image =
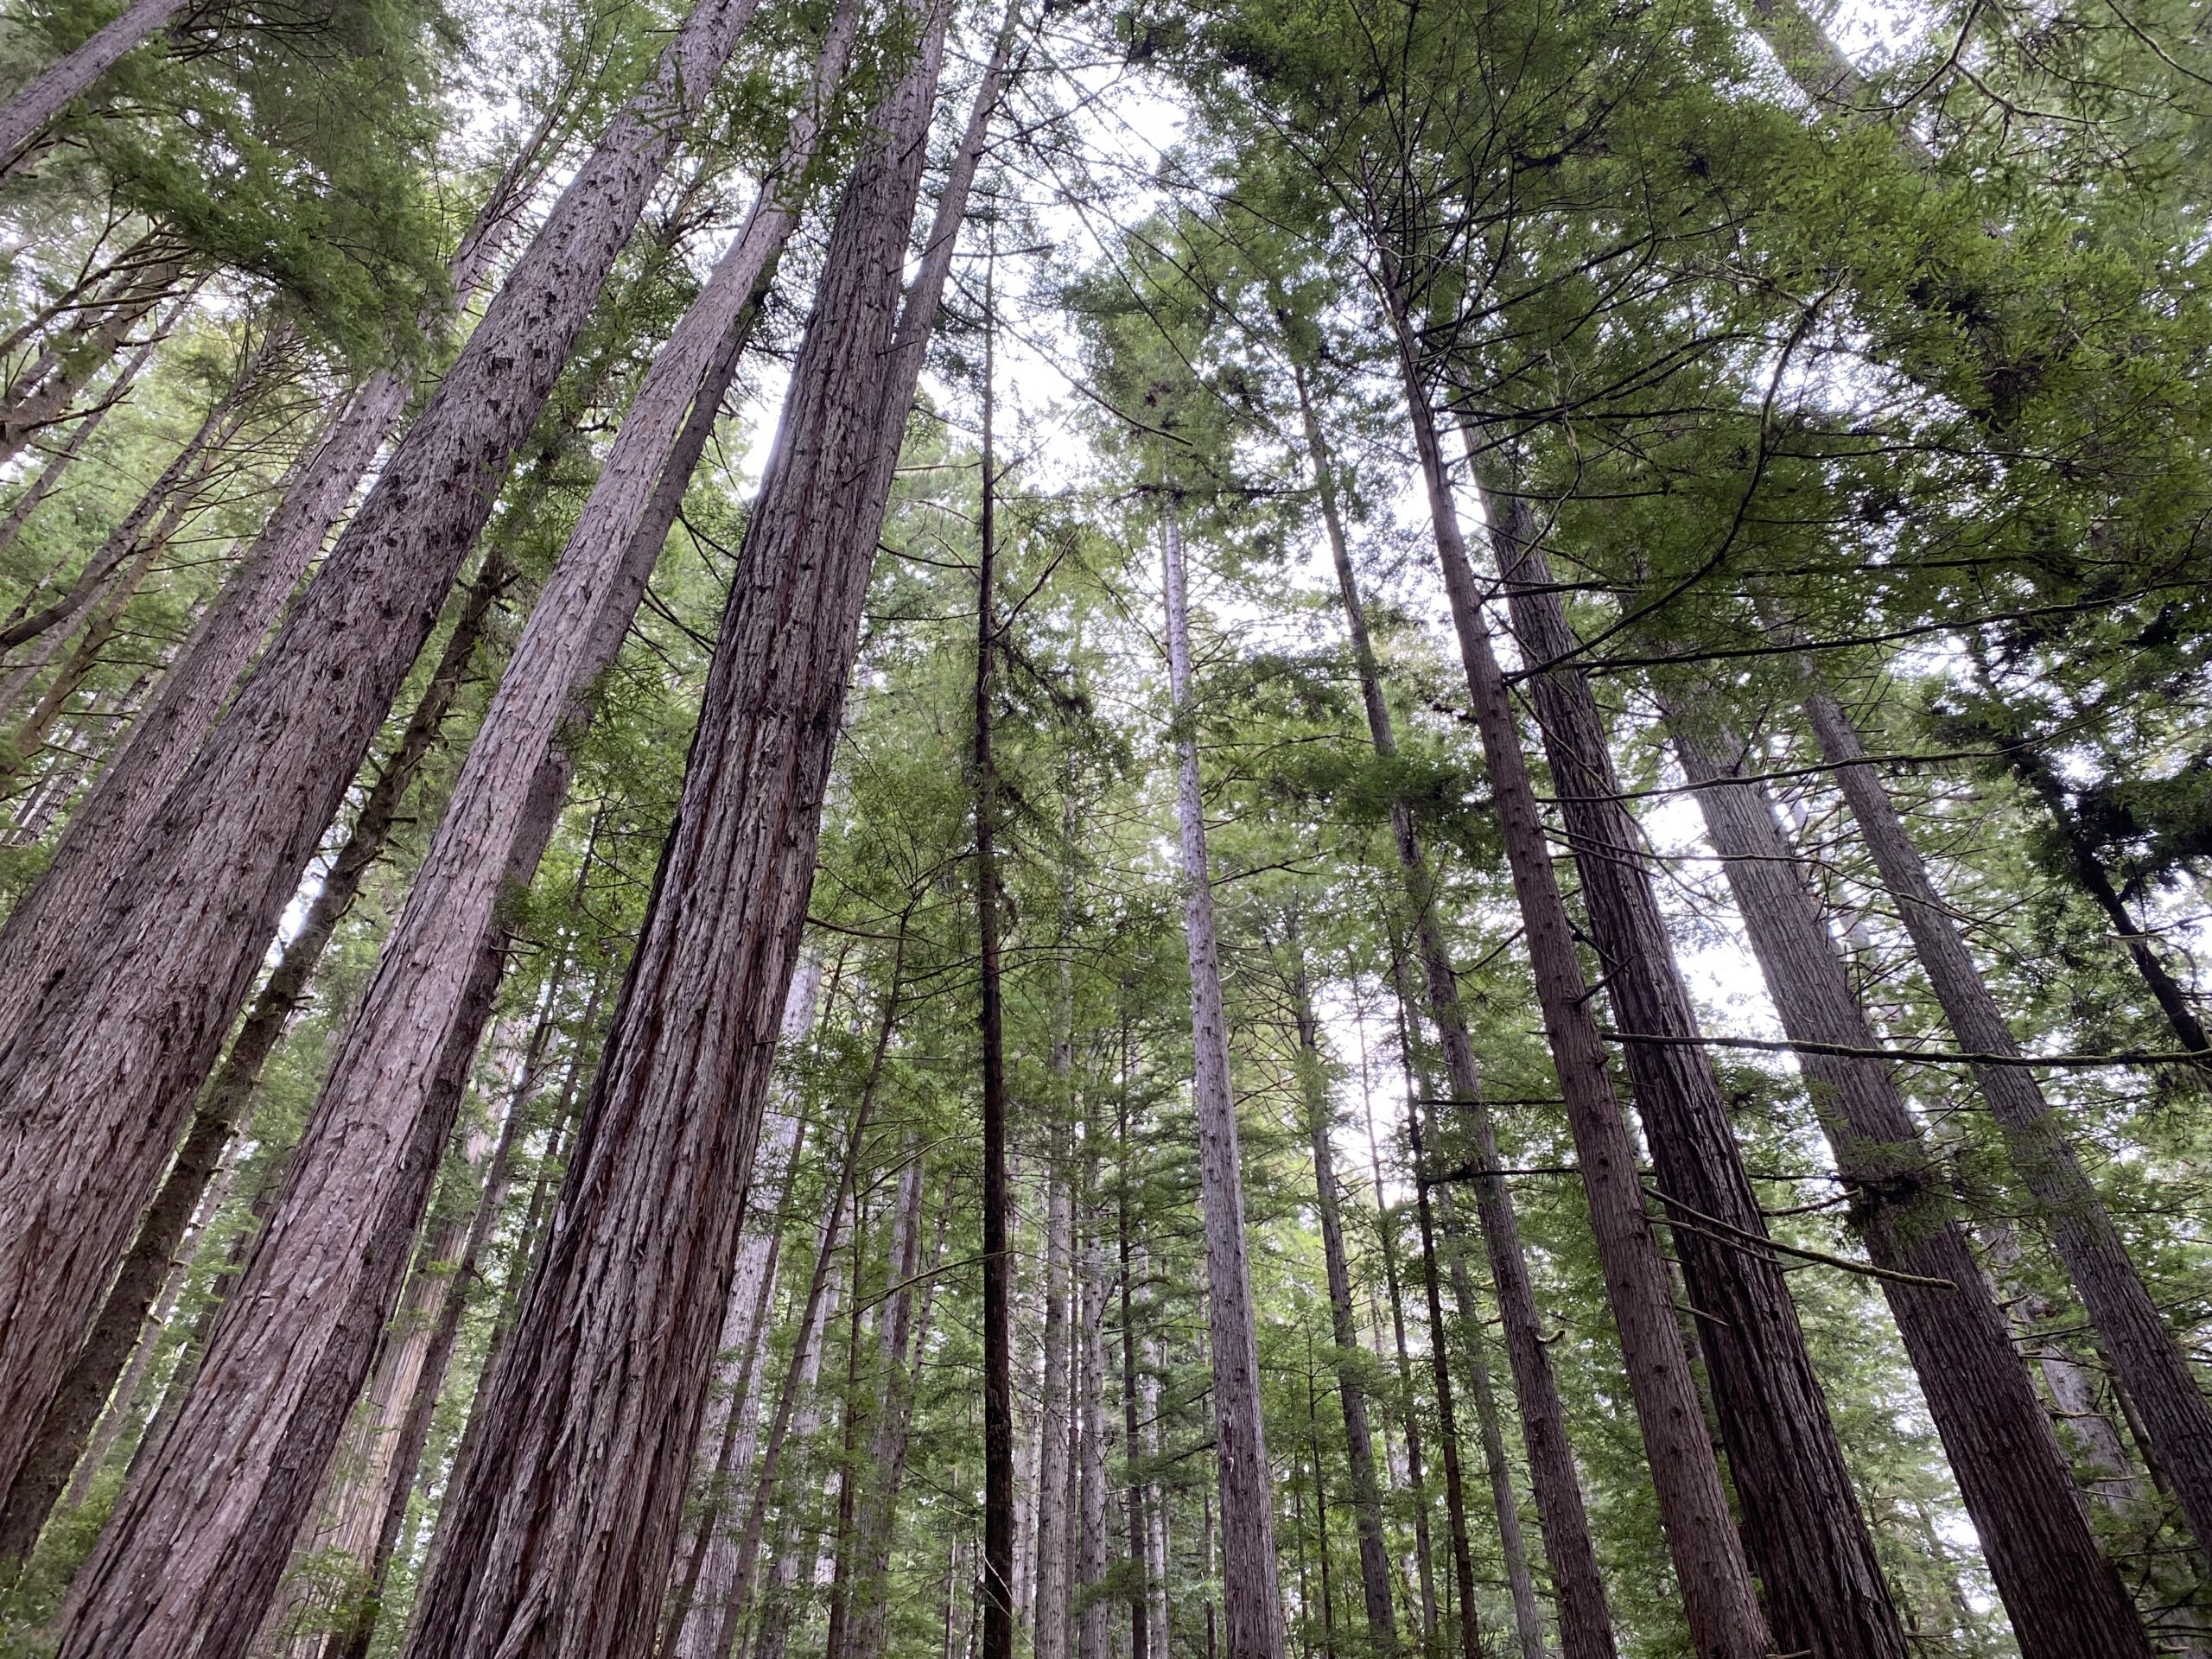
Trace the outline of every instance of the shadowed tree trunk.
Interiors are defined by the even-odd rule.
[[[1370,1640],[1379,1655],[1395,1651],[1396,1632],[1387,1549],[1363,1371],[1364,1353],[1358,1341],[1332,1141],[1333,1117],[1319,1039],[1319,1026],[1293,915],[1287,945],[1292,955],[1290,976],[1309,1141],[1312,1154],[1332,1319],[1334,1368],[1344,1421],[1361,1572],[1363,1599]]]
[[[1907,1646],[1777,1260],[1765,1244],[1765,1229],[1660,913],[1638,830],[1622,802],[1602,717],[1586,678],[1572,660],[1577,647],[1545,556],[1532,543],[1525,501],[1493,489],[1485,497],[1489,522],[1535,703],[1578,869],[1593,942],[1607,969],[1606,992],[1623,1034],[1624,1055],[1695,1311],[1732,1473],[1744,1509],[1745,1538],[1782,1649],[1854,1659],[1904,1659]]]
[[[1567,1659],[1613,1659],[1611,1618],[1590,1537],[1586,1511],[1521,1242],[1514,1201],[1501,1176],[1493,1122],[1483,1098],[1479,1072],[1435,899],[1435,882],[1407,802],[1393,801],[1389,821],[1415,935],[1430,1013],[1436,1027],[1457,1116],[1464,1121],[1475,1151],[1477,1208],[1508,1346],[1528,1458],[1559,1611],[1561,1643]],[[1373,747],[1386,760],[1397,753],[1395,732],[1369,636],[1338,504],[1334,473],[1301,368],[1293,371]],[[1515,1535],[1507,1556],[1519,1555],[1524,1569],[1515,1575],[1518,1632],[1524,1649],[1541,1638],[1530,1627],[1525,1550],[1517,1550],[1517,1517],[1501,1507],[1500,1527]]]
[[[75,1357],[0,1513],[0,1560],[19,1558],[30,1548],[132,1350],[155,1295],[171,1274],[182,1238],[252,1101],[261,1073],[368,873],[382,856],[409,791],[439,737],[509,573],[495,556],[473,582],[431,676],[301,922],[202,1096],[185,1138],[107,1294],[85,1345]]]
[[[996,855],[997,780],[993,746],[995,639],[995,321],[991,267],[986,266],[984,300],[976,657],[974,678],[973,767],[976,837],[975,880],[979,960],[982,1139],[982,1319],[985,1495],[982,1602],[982,1659],[1012,1659],[1014,1641],[1014,1522],[1011,1274],[1007,1228],[1011,1205],[1007,1175],[1007,1098],[1000,955],[999,880]]]
[[[0,963],[41,961],[58,935],[80,922],[105,890],[113,869],[179,781],[215,718],[402,414],[416,378],[400,366],[382,368],[346,400],[313,448],[288,477],[279,503],[228,577],[93,787],[67,824],[47,868],[0,929]],[[528,182],[544,162],[550,116],[511,162],[481,207],[448,265],[455,307],[478,289],[530,196]],[[0,1028],[11,1023],[36,985],[35,975],[0,976]],[[450,318],[425,318],[425,332],[435,332]]]
[[[1634,1152],[1609,1073],[1503,672],[1491,645],[1426,391],[1394,281],[1386,274],[1384,295],[1399,340],[1402,372],[1435,543],[1552,1051],[1653,1481],[1693,1639],[1702,1659],[1762,1659],[1774,1651],[1709,1443],[1664,1264],[1652,1234]]]
[[[763,1147],[777,1191],[770,1204],[747,1205],[755,1230],[744,1242],[719,1344],[722,1366],[702,1435],[702,1443],[720,1447],[705,1494],[702,1513],[684,1554],[688,1563],[671,1618],[671,1637],[664,1645],[678,1659],[722,1659],[711,1645],[734,1585],[739,1540],[729,1521],[734,1495],[750,1478],[760,1421],[760,1361],[766,1346],[767,1310],[774,1285],[787,1198],[804,1135],[797,1090],[789,1075],[795,1049],[814,1023],[822,976],[821,962],[811,955],[802,960],[787,997],[779,1039],[779,1058],[785,1068],[777,1087],[785,1109],[769,1112]]]
[[[639,213],[733,45],[753,0],[702,0],[579,170],[221,724],[116,873],[92,926],[60,928],[45,963],[0,950],[9,971],[37,975],[30,1004],[0,1040],[0,1091],[9,1102],[0,1176],[0,1476],[10,1480],[183,1127],[193,1086],[206,1072],[304,867],[397,690]],[[64,1651],[125,1629],[202,1631],[224,1651],[248,1640],[283,1547],[234,1552],[213,1524],[196,1527],[189,1551],[170,1548],[178,1532],[142,1524],[143,1491],[124,1508],[73,1591]],[[219,1513],[256,1532],[283,1533],[286,1504],[223,1512],[196,1484],[227,1466],[202,1446],[188,1454],[194,1475],[169,1496],[207,1523]],[[286,1488],[313,1487],[321,1455],[297,1446],[287,1456]],[[336,1373],[359,1372],[355,1340],[315,1389],[326,1399],[349,1392]],[[264,1452],[251,1461],[264,1471],[283,1440],[266,1425],[232,1425]],[[218,1578],[241,1588],[208,1594]]]
[[[512,1642],[515,1651],[582,1656],[626,1652],[648,1636],[679,1512],[735,1247],[728,1198],[745,1179],[765,1094],[766,1036],[787,989],[866,586],[908,409],[965,200],[965,176],[939,211],[952,217],[899,317],[895,313],[943,45],[944,11],[931,11],[916,64],[890,92],[840,207],[777,440],[741,551],[678,812],[531,1299],[492,1378],[487,1430],[449,1497],[442,1546],[427,1576],[409,1651],[419,1659]],[[962,152],[967,177],[996,87],[995,73]],[[611,1461],[631,1472],[617,1489],[597,1475]]]
[[[1799,1061],[1853,1202],[1852,1218],[1877,1267],[1951,1284],[1948,1292],[1886,1279],[1882,1284],[2025,1659],[2057,1659],[2076,1654],[2148,1655],[2141,1624],[2115,1573],[2097,1551],[2069,1469],[1952,1205],[1933,1153],[1882,1062],[1809,1054]],[[1790,1039],[1870,1051],[1881,1046],[1861,1010],[1828,929],[1762,785],[1740,781],[1736,745],[1669,707],[1669,730],[1698,799],[1776,1008]]]
[[[2101,1344],[2142,1418],[2152,1452],[2171,1478],[2202,1557],[2212,1548],[2212,1406],[2168,1326],[2032,1072],[2022,1065],[1999,1063],[1975,1067],[1974,1078],[2006,1141],[2014,1168],[2037,1201]],[[2022,1051],[1925,868],[1912,839],[1844,710],[1807,670],[1805,713],[1892,899],[1961,1048],[1970,1052],[2014,1060]]]
[[[1170,673],[1179,759],[1177,802],[1196,1067],[1192,1090],[1198,1125],[1199,1175],[1205,1230],[1216,1446],[1224,1564],[1224,1599],[1229,1659],[1279,1659],[1284,1643],[1284,1621],[1278,1581],[1271,1475],[1261,1418],[1256,1324],[1246,1257],[1243,1180],[1217,945],[1196,737],[1185,569],[1173,503],[1162,499]]]

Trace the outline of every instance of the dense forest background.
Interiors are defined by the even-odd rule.
[[[0,1650],[82,1659],[1281,1659],[2212,1656],[2212,37],[2180,0],[1214,0],[1195,6],[1034,0],[5,0],[0,35]]]

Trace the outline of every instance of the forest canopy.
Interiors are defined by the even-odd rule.
[[[0,0],[0,1655],[113,1659],[2212,1659],[2212,35],[2177,0]]]

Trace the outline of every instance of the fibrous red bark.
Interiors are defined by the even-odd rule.
[[[931,7],[918,59],[889,94],[841,205],[772,454],[741,550],[673,833],[585,1116],[543,1268],[488,1389],[486,1429],[448,1497],[442,1546],[424,1584],[408,1650],[417,1658],[479,1651],[596,1656],[628,1652],[650,1638],[695,1444],[736,1247],[730,1199],[746,1180],[810,878],[820,810],[896,451],[944,279],[919,282],[902,320],[897,304],[943,46],[944,10]],[[610,1484],[600,1471],[619,1465],[627,1478]]]
[[[1884,1289],[2025,1659],[2063,1659],[2080,1654],[2148,1655],[2144,1628],[2111,1565],[2098,1553],[2069,1468],[1948,1198],[1941,1168],[1884,1063],[1830,1053],[1805,1055],[1801,1063],[1872,1262],[1891,1271],[1950,1283],[1948,1292],[1886,1278]],[[1726,734],[1700,731],[1690,717],[1670,709],[1669,724],[1782,1024],[1790,1039],[1870,1052],[1881,1047],[1853,991],[1847,972],[1763,785],[1745,780]]]
[[[0,1182],[0,1476],[10,1479],[181,1131],[193,1087],[207,1072],[300,874],[389,706],[618,251],[676,146],[685,116],[705,99],[754,0],[702,0],[576,175],[216,732],[128,854],[108,863],[111,880],[88,926],[54,930],[42,960],[7,964],[36,977],[27,1007],[0,1039],[0,1092],[7,1100]],[[132,1500],[78,1583],[68,1622],[72,1631],[144,1630],[139,1599],[154,1596],[183,1627],[251,1634],[255,1592],[202,1594],[232,1553],[219,1535],[246,1519],[197,1491],[179,1497],[200,1521],[190,1553],[211,1575],[187,1570],[166,1541],[134,1566],[127,1540],[141,1535]],[[283,1438],[258,1417],[237,1426],[264,1470]],[[196,1479],[231,1470],[204,1447],[186,1455]],[[319,1459],[294,1452],[292,1477],[314,1485]]]

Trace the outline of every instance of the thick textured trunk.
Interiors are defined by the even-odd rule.
[[[1300,946],[1294,931],[1287,944],[1293,953],[1291,987],[1300,1052],[1300,1071],[1313,1161],[1332,1319],[1332,1360],[1344,1422],[1360,1564],[1363,1607],[1370,1643],[1385,1658],[1396,1649],[1396,1630],[1388,1554],[1363,1371],[1363,1357],[1357,1330],[1332,1139],[1333,1119],[1316,1016]]]
[[[2148,1655],[2146,1637],[2117,1575],[2097,1551],[2068,1468],[1962,1227],[1954,1217],[1938,1165],[1885,1065],[1875,1060],[1808,1054],[1799,1062],[1853,1203],[1852,1218],[1878,1268],[1950,1283],[1948,1292],[1885,1279],[1884,1288],[2025,1659],[2093,1653]],[[1852,989],[1848,974],[1763,785],[1741,780],[1734,745],[1670,707],[1668,723],[1784,1030],[1792,1039],[1872,1052],[1881,1046]]]
[[[0,108],[0,178],[20,164],[43,130],[73,101],[86,92],[121,58],[155,33],[180,9],[183,0],[135,0],[124,12],[47,69]]]
[[[503,564],[494,560],[474,581],[432,674],[307,912],[237,1033],[221,1066],[202,1096],[186,1136],[48,1412],[0,1515],[0,1561],[22,1554],[35,1538],[133,1346],[153,1300],[254,1096],[259,1077],[365,877],[382,855],[407,794],[442,728],[507,576]]]
[[[1773,1651],[1712,1451],[1666,1272],[1647,1216],[1636,1156],[1606,1065],[1503,672],[1491,647],[1409,329],[1388,294],[1399,337],[1401,364],[1438,554],[1551,1046],[1646,1452],[1690,1630],[1701,1659],[1757,1659]]]
[[[734,1586],[738,1551],[737,1529],[730,1524],[734,1497],[747,1483],[758,1446],[760,1394],[758,1376],[785,1218],[783,1212],[803,1138],[798,1101],[786,1073],[779,1090],[787,1109],[770,1111],[763,1134],[764,1166],[774,1182],[774,1198],[761,1205],[747,1204],[752,1229],[744,1241],[719,1343],[722,1359],[702,1441],[720,1447],[677,1602],[671,1638],[664,1646],[678,1659],[723,1659],[712,1644]],[[803,958],[787,995],[779,1037],[779,1057],[788,1068],[795,1047],[814,1024],[822,977],[822,963],[811,956]]]
[[[1590,1537],[1586,1510],[1520,1237],[1513,1197],[1501,1175],[1494,1126],[1482,1096],[1480,1077],[1435,899],[1434,880],[1406,802],[1391,804],[1391,832],[1413,919],[1429,1011],[1437,1029],[1457,1116],[1463,1118],[1472,1145],[1478,1211],[1507,1344],[1529,1467],[1559,1611],[1562,1647],[1568,1659],[1611,1659],[1616,1651],[1608,1605]],[[1396,752],[1394,729],[1368,632],[1336,497],[1333,470],[1300,370],[1296,383],[1373,745],[1386,760]],[[1531,1630],[1524,1550],[1522,1571],[1514,1577],[1522,1645],[1541,1642]],[[1517,1521],[1501,1508],[1500,1528],[1517,1535]]]
[[[470,1298],[469,1287],[480,1280],[493,1233],[505,1211],[517,1138],[527,1104],[537,1088],[552,1025],[552,1007],[549,1001],[532,1034],[477,1205],[442,1298],[416,1384],[397,1431],[375,1527],[365,1536],[363,1586],[350,1618],[332,1631],[322,1649],[324,1659],[366,1659],[437,1405],[444,1387]],[[589,870],[589,846],[583,869]]]
[[[49,961],[8,964],[38,976],[29,1006],[0,1040],[0,1091],[8,1101],[0,1207],[0,1475],[12,1480],[31,1427],[50,1398],[181,1130],[192,1086],[206,1071],[303,868],[366,748],[604,280],[690,115],[706,99],[753,0],[703,0],[577,174],[215,733],[115,873],[92,927],[60,930]],[[258,1493],[226,1510],[199,1482],[246,1474],[187,1434],[176,1442],[192,1471],[168,1497],[202,1522],[181,1549],[181,1530],[143,1524],[144,1494],[129,1502],[73,1591],[64,1650],[157,1631],[226,1649],[247,1640],[283,1548],[238,1552],[224,1534],[264,1507]],[[289,1440],[270,1420],[219,1430],[260,1450],[248,1463],[265,1473]],[[326,1402],[351,1391],[340,1376],[365,1363],[357,1338],[308,1390]],[[296,1444],[283,1453],[287,1488],[313,1484],[321,1455]],[[404,1250],[384,1250],[375,1270],[388,1281]],[[280,1318],[264,1333],[285,1342],[301,1332]]]
[[[0,963],[34,963],[101,898],[114,868],[180,780],[212,724],[404,412],[415,378],[397,367],[380,370],[346,400],[313,448],[287,479],[281,499],[219,592],[99,780],[68,822],[44,873],[10,916],[0,937]],[[547,130],[543,126],[512,162],[461,241],[448,267],[455,306],[477,291],[529,198],[528,181],[543,162]],[[0,1028],[11,1022],[36,986],[36,975],[0,976]],[[427,333],[450,319],[424,318]]]
[[[2014,1168],[2037,1202],[2107,1357],[2139,1413],[2153,1458],[2165,1468],[2202,1554],[2212,1549],[2212,1406],[2155,1302],[2031,1071],[2018,1064],[1975,1067],[1974,1078],[2006,1141]],[[1888,794],[1843,709],[1807,669],[1806,714],[1889,892],[1896,902],[1933,989],[1962,1049],[1971,1052],[2017,1059],[2022,1052]]]
[[[512,1651],[585,1656],[630,1650],[645,1638],[673,1539],[735,1247],[728,1201],[748,1170],[764,1096],[772,1024],[787,989],[867,583],[906,415],[950,254],[925,264],[905,319],[894,315],[943,47],[944,11],[932,8],[916,64],[891,92],[832,229],[814,314],[735,572],[679,808],[533,1294],[493,1378],[490,1427],[450,1497],[444,1547],[428,1574],[409,1650],[419,1659],[503,1644]],[[630,1471],[617,1489],[599,1477],[611,1463]]]
[[[1196,736],[1185,569],[1180,532],[1171,502],[1163,501],[1167,636],[1179,759],[1177,801],[1195,1052],[1194,1098],[1199,1139],[1199,1178],[1206,1247],[1208,1303],[1223,1554],[1225,1624],[1229,1659],[1279,1659],[1285,1638],[1277,1570],[1271,1476],[1261,1417],[1256,1322],[1246,1255],[1242,1173],[1214,918]]]

